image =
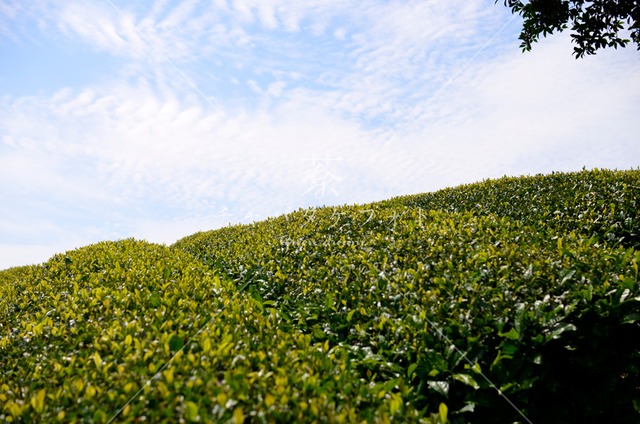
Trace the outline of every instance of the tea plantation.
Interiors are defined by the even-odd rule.
[[[14,268],[0,272],[0,422],[250,422],[509,423],[640,422],[640,170],[620,171],[597,170],[495,180],[370,204],[302,210],[261,222],[194,234],[168,247],[134,240],[100,243],[57,255],[42,265]]]

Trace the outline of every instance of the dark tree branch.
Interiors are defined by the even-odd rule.
[[[514,0],[504,0],[504,5],[510,8],[514,14],[519,14],[524,20],[522,31],[519,37],[523,51],[530,51],[533,44],[539,40],[540,34],[544,37],[555,32],[561,32],[571,27],[571,36],[575,45],[573,54],[578,58],[594,54],[600,49],[608,47],[625,47],[631,42],[635,43],[640,51],[640,2],[636,0],[596,0],[592,1],[578,0],[532,0],[528,1]],[[630,35],[630,39],[622,37],[628,31]]]

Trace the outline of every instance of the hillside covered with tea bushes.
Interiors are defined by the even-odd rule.
[[[640,420],[640,236],[640,171],[595,171],[500,179],[370,204],[302,210],[261,222],[194,234],[168,247],[134,240],[100,243],[57,255],[42,265],[14,268],[0,272],[0,422],[423,422],[427,423],[586,422],[636,422]]]

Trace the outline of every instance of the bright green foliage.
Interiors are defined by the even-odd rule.
[[[15,291],[17,288],[13,283],[13,282],[29,276],[32,271],[37,267],[33,266],[21,266],[19,267],[15,267],[0,271],[0,289],[3,296],[0,296],[0,317],[5,316],[8,312],[8,299],[15,295]],[[7,294],[11,292],[11,296]]]
[[[145,417],[148,422],[498,422],[635,422],[640,414],[640,287],[638,279],[637,208],[639,173],[594,171],[519,179],[506,179],[368,205],[304,210],[251,225],[229,227],[184,238],[170,248],[131,240],[102,243],[56,256],[43,265],[0,272],[0,421],[135,421]],[[526,208],[516,197],[532,199]]]
[[[408,205],[453,212],[472,211],[481,215],[494,214],[515,219],[537,228],[548,227],[564,232],[576,231],[587,237],[595,236],[608,242],[619,242],[628,247],[640,248],[640,169],[627,171],[594,170],[571,173],[558,173],[517,178],[509,177],[442,190],[437,192],[396,198],[382,203],[388,205]]]

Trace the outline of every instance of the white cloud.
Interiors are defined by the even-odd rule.
[[[144,54],[145,48],[144,42],[140,39],[132,21],[132,17],[124,15],[118,16],[117,12],[110,8],[107,2],[90,4],[72,1],[66,2],[57,10],[55,18],[59,29],[70,37],[79,37],[89,43],[103,49],[121,54],[140,56]]]
[[[91,243],[81,242],[78,244],[71,243],[55,245],[47,245],[29,244],[25,245],[17,244],[0,244],[0,271],[11,267],[25,265],[35,265],[46,261],[56,254],[84,246]]]
[[[18,12],[18,4],[9,4],[4,1],[0,1],[0,33],[5,37],[9,37],[14,38],[13,33],[11,26],[10,21],[14,20]]]
[[[577,63],[564,37],[546,40],[525,56],[518,52],[514,23],[481,50],[510,17],[502,8],[481,1],[427,2],[419,1],[361,2],[257,0],[239,2],[157,1],[118,13],[107,2],[89,5],[80,2],[40,3],[45,9],[15,12],[49,21],[47,32],[61,27],[64,36],[81,40],[98,51],[121,57],[125,66],[114,75],[79,87],[61,87],[57,92],[0,99],[0,195],[7,200],[0,209],[0,236],[5,250],[15,241],[19,254],[35,253],[65,245],[64,237],[79,243],[132,236],[167,243],[196,231],[275,215],[311,205],[361,203],[504,175],[579,169],[583,166],[631,167],[640,153],[634,134],[640,133],[636,118],[640,87],[635,71],[635,52],[615,52]]]
[[[278,81],[269,85],[267,89],[267,94],[268,92],[269,96],[276,97],[280,97],[282,94],[286,86],[286,83],[282,81]]]

